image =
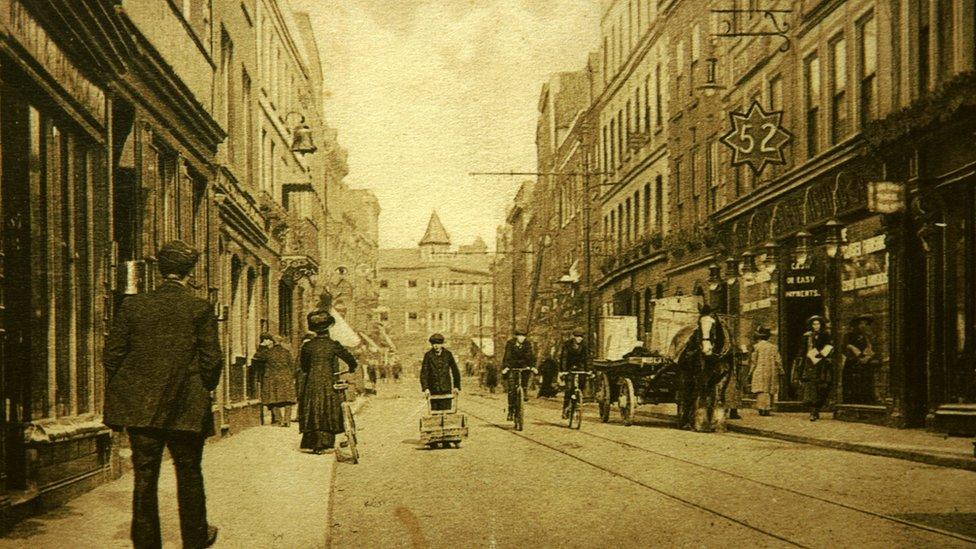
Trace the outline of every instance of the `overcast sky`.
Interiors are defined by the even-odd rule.
[[[326,71],[327,119],[338,129],[340,142],[349,152],[350,173],[347,180],[354,188],[373,188],[381,203],[380,247],[413,247],[422,236],[431,210],[436,208],[455,244],[468,243],[479,234],[492,246],[495,231],[520,180],[467,176],[470,171],[535,171],[534,137],[539,91],[551,72],[584,69],[587,52],[596,47],[599,29],[598,0],[291,0],[294,9],[311,13]]]

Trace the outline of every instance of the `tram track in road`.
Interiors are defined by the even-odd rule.
[[[563,449],[531,437],[520,432],[509,429],[507,425],[503,425],[471,412],[469,409],[464,409],[465,413],[493,427],[509,433],[531,443],[538,445],[608,474],[612,476],[639,486],[666,498],[680,503],[691,508],[716,516],[762,535],[785,543],[794,547],[809,548],[809,546],[754,525],[715,509],[712,509],[651,485],[638,479],[574,454]]]
[[[579,430],[575,433],[607,443],[700,469],[706,471],[800,497],[902,526],[976,545],[976,538],[864,508],[851,504],[835,501],[810,493],[756,479],[730,471],[664,452],[644,447],[630,442],[584,430]],[[733,522],[756,532],[798,547],[807,547],[806,545],[723,512],[689,500],[626,474],[573,453],[557,446],[510,429],[507,424],[499,423],[465,410],[470,415],[488,424],[525,440],[559,453],[597,469],[640,486],[675,501]],[[489,405],[482,398],[482,405]]]

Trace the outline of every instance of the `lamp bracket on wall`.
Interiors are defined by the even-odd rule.
[[[788,33],[791,27],[786,20],[786,15],[793,12],[789,9],[713,9],[712,13],[717,15],[724,30],[712,36],[719,38],[729,38],[753,36],[774,36],[784,39],[778,50],[784,52],[788,51],[791,45]],[[768,25],[749,31],[738,31],[738,18],[742,15],[757,15],[761,15]]]

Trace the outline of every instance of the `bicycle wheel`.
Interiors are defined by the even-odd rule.
[[[577,430],[581,428],[582,418],[582,410],[581,406],[582,402],[582,393],[578,388],[574,393],[573,399],[571,401],[569,415],[569,427]]]
[[[346,438],[351,457],[352,464],[358,464],[359,458],[359,454],[357,446],[355,419],[350,404],[344,402],[342,405]]]
[[[524,426],[524,391],[520,386],[517,390],[515,417],[515,430],[522,431]]]

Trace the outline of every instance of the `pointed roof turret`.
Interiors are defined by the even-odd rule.
[[[420,242],[420,246],[429,245],[450,245],[450,238],[446,230],[440,220],[435,210],[432,212],[425,235]]]

